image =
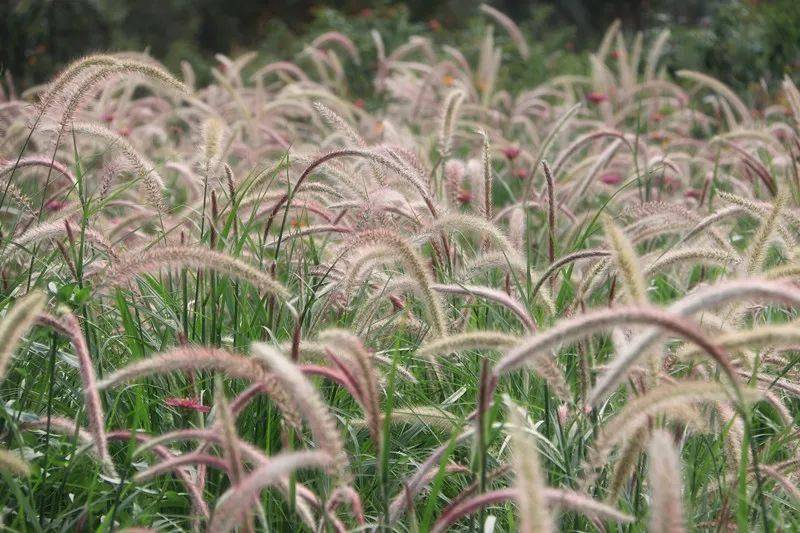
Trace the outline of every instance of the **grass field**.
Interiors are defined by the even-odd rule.
[[[380,33],[373,34],[379,52],[373,99],[351,99],[343,67],[363,59],[347,35],[320,34],[300,56],[264,65],[255,54],[218,58],[212,85],[197,88],[188,63],[179,78],[142,53],[97,54],[76,60],[44,86],[0,95],[0,279],[3,449],[0,453],[2,523],[12,531],[659,531],[792,531],[799,527],[798,442],[800,263],[800,92],[788,77],[778,90],[743,96],[698,71],[665,72],[659,61],[670,33],[643,40],[612,26],[590,61],[591,73],[554,72],[548,83],[513,93],[500,86],[498,72],[529,57],[527,37],[503,14],[484,7],[490,31],[470,49],[441,48],[419,37],[396,49],[384,49]]]

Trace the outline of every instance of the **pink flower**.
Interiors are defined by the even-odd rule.
[[[524,167],[518,167],[513,170],[515,176],[520,179],[523,179],[527,176],[528,172]]]
[[[586,99],[590,102],[594,104],[598,104],[604,102],[608,100],[608,96],[606,94],[594,91],[592,91],[586,95]]]
[[[460,160],[454,159],[450,159],[445,164],[444,171],[446,179],[449,183],[458,184],[462,181],[465,173],[465,166]]]
[[[207,413],[210,411],[210,407],[204,405],[197,400],[192,398],[182,398],[172,397],[164,400],[164,403],[169,406],[193,410],[203,413]]]
[[[47,211],[51,212],[58,211],[64,208],[67,204],[63,201],[54,199],[47,201],[44,206]]]
[[[687,198],[691,198],[699,200],[701,196],[701,191],[697,189],[687,189],[683,195]]]
[[[390,295],[389,298],[393,306],[394,310],[395,311],[399,311],[405,308],[405,303],[403,299],[395,295]]]
[[[469,190],[463,189],[457,194],[457,199],[460,203],[464,204],[468,204],[472,199],[472,194]]]
[[[113,120],[113,114],[109,113],[103,113],[101,116],[101,120],[107,123],[111,123]]]
[[[561,404],[557,409],[557,416],[560,424],[563,426],[567,423],[569,415],[569,407],[565,404]]]
[[[599,180],[603,183],[607,185],[617,185],[621,183],[622,179],[621,175],[616,172],[610,171],[600,175]]]
[[[363,99],[359,98],[354,101],[355,108],[356,107],[360,109],[364,109],[365,105],[365,103]]]
[[[519,147],[513,146],[509,146],[501,150],[503,154],[509,161],[513,160],[518,157],[521,151]]]

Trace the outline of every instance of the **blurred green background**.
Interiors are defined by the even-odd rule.
[[[374,46],[368,32],[373,28],[380,30],[389,50],[416,34],[426,34],[438,42],[455,43],[474,50],[487,22],[478,12],[479,0],[465,0],[389,2],[284,0],[279,2],[247,0],[0,0],[0,71],[11,71],[17,89],[46,81],[68,61],[86,53],[102,50],[147,50],[176,72],[182,58],[192,62],[201,83],[209,81],[208,68],[217,52],[233,55],[252,48],[261,52],[265,60],[290,58],[322,31],[339,30],[356,40],[367,62],[360,68],[348,65],[351,91],[367,94],[370,87],[370,67],[374,65]],[[616,18],[622,19],[627,36],[641,30],[649,37],[667,26],[673,30],[666,60],[667,67],[703,70],[742,91],[762,82],[773,88],[784,74],[797,75],[800,71],[800,0],[759,1],[755,0],[603,0],[509,1],[489,2],[515,19],[532,41],[534,56],[527,65],[516,65],[503,75],[520,86],[538,83],[553,72],[585,70],[584,52],[596,46],[607,26]]]

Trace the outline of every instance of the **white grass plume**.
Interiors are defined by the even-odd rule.
[[[464,90],[456,89],[447,94],[443,103],[440,120],[439,139],[439,149],[440,155],[444,158],[448,158],[452,147],[452,142],[453,132],[457,123],[461,106],[465,96]]]
[[[519,412],[519,408],[512,404],[509,408],[509,417],[510,421],[509,432],[511,436],[512,450],[512,459],[516,476],[515,486],[519,495],[518,501],[520,530],[529,533],[550,533],[556,531],[555,522],[548,509],[545,491],[546,487],[546,479],[542,471],[539,459],[539,451],[535,441],[525,429],[527,425],[526,418]]]
[[[517,48],[520,55],[523,59],[527,60],[530,55],[530,51],[523,33],[514,21],[508,16],[491,6],[485,3],[480,5],[480,10],[491,18],[506,30]]]
[[[5,376],[6,371],[15,350],[22,337],[35,322],[46,301],[45,295],[39,291],[33,291],[13,304],[0,323],[0,379]]]
[[[732,390],[720,383],[697,381],[685,381],[672,384],[659,385],[645,394],[629,401],[613,418],[604,424],[585,463],[585,485],[591,484],[595,478],[594,473],[595,469],[605,466],[608,457],[613,447],[619,444],[627,444],[652,417],[662,413],[669,415],[671,409],[682,406],[703,403],[727,403],[735,400]],[[742,389],[744,398],[748,401],[755,401],[761,398],[761,394],[755,389]]]
[[[675,447],[671,435],[663,430],[656,430],[651,438],[649,449],[649,470],[648,475],[652,497],[650,511],[650,524],[649,531],[653,533],[683,533],[685,529],[682,500],[682,480],[679,454]]]
[[[223,253],[205,248],[190,246],[166,246],[142,251],[129,252],[119,257],[119,262],[110,267],[101,277],[101,284],[113,286],[123,286],[141,273],[188,267],[193,268],[205,268],[240,279],[251,284],[262,292],[276,296],[285,302],[290,311],[294,314],[294,308],[288,303],[292,295],[285,287],[270,276],[236,258]]]
[[[739,300],[756,299],[787,303],[800,308],[800,291],[784,283],[777,281],[767,281],[757,278],[725,282],[700,289],[684,297],[668,307],[666,312],[685,317],[690,316],[699,311]],[[605,372],[599,377],[586,402],[590,405],[596,405],[610,394],[649,346],[659,338],[661,332],[656,329],[650,329],[635,337],[612,361]]]
[[[295,364],[274,349],[262,343],[255,343],[250,347],[255,357],[261,359],[272,371],[283,387],[291,396],[291,400],[306,420],[318,447],[326,452],[332,461],[330,472],[335,475],[338,484],[349,484],[350,480],[349,465],[348,459],[340,433],[333,416],[317,390],[303,374]]]
[[[443,306],[439,296],[432,290],[433,278],[425,264],[422,258],[412,244],[395,232],[384,230],[369,230],[357,235],[356,246],[363,244],[376,245],[382,245],[393,251],[393,255],[403,266],[406,272],[416,283],[433,334],[437,337],[445,335],[447,331],[447,321]]]
[[[286,476],[298,469],[304,468],[325,466],[330,463],[331,459],[326,453],[318,451],[301,451],[297,452],[286,452],[272,457],[270,461],[259,467],[247,475],[241,483],[229,489],[220,498],[207,530],[223,533],[231,531],[242,522],[253,501],[263,488],[279,483]]]
[[[420,356],[427,357],[433,357],[439,355],[447,355],[468,350],[491,350],[500,351],[511,347],[520,341],[519,337],[499,331],[489,331],[479,330],[438,338],[422,345],[417,351]]]
[[[647,300],[647,286],[639,264],[639,260],[631,243],[622,231],[607,217],[603,217],[603,225],[610,249],[613,251],[615,260],[630,302],[634,304],[645,304]]]
[[[118,477],[108,449],[105,427],[105,415],[98,387],[93,363],[78,319],[70,311],[62,311],[61,316],[54,316],[47,314],[40,314],[38,320],[42,323],[52,327],[69,338],[78,360],[83,390],[84,401],[88,418],[88,428],[95,442],[96,450],[106,474],[114,478]]]

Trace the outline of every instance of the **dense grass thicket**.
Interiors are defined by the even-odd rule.
[[[530,61],[533,43],[507,16],[484,5],[488,26],[482,41],[458,50],[418,36],[391,50],[375,31],[374,98],[350,101],[346,71],[367,62],[353,42],[338,31],[319,35],[299,56],[259,66],[255,54],[218,58],[212,85],[198,88],[188,63],[179,78],[141,53],[98,54],[78,59],[43,86],[0,96],[0,359],[2,414],[0,517],[14,531],[646,531],[790,531],[800,526],[798,434],[800,326],[800,93],[790,78],[759,108],[701,71],[666,72],[660,60],[670,32],[645,40],[612,26],[589,61],[591,76],[558,71],[541,85],[510,93],[501,75]],[[515,47],[497,47],[495,34]]]

